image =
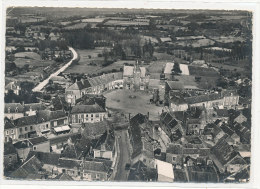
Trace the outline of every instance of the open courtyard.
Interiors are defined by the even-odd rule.
[[[135,91],[123,89],[118,90],[110,91],[104,94],[104,95],[107,99],[106,105],[108,109],[116,110],[121,112],[124,113],[131,113],[132,116],[138,113],[147,114],[149,111],[149,116],[151,120],[158,120],[163,108],[162,106],[157,106],[154,104],[150,103],[150,99],[152,98],[152,94],[147,93],[149,92],[141,91]]]

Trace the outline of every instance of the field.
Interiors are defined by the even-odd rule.
[[[147,26],[150,24],[147,22],[143,22],[133,21],[117,20],[109,20],[103,25],[110,26]]]
[[[64,29],[69,30],[78,29],[82,29],[86,27],[88,23],[78,23],[73,25],[65,27],[64,28]]]
[[[190,75],[200,76],[213,77],[218,77],[219,75],[219,73],[212,68],[206,68],[195,66],[189,66],[189,71]]]
[[[150,119],[154,120],[158,119],[163,107],[159,107],[153,104],[148,103],[151,97],[152,99],[152,95],[148,95],[148,94],[142,91],[138,91],[136,92],[129,90],[116,90],[109,92],[104,94],[104,95],[107,99],[106,104],[108,109],[111,108],[111,109],[120,111],[125,113],[129,113],[133,116],[138,113],[147,114],[149,111]],[[134,95],[137,97],[135,98],[129,98],[130,95]]]
[[[41,60],[41,58],[39,54],[32,52],[18,52],[20,53],[16,53],[15,56],[16,57],[14,62],[18,67],[22,67],[27,64],[30,66],[42,67],[43,66],[45,67],[53,63],[54,63],[54,61],[48,60]]]
[[[103,50],[103,48],[95,48],[97,49],[85,50],[78,50],[77,52],[79,53],[80,57],[80,61],[76,64],[68,68],[65,72],[68,73],[76,73],[93,74],[93,73],[97,74],[99,73],[112,71],[113,69],[120,70],[120,68],[123,68],[124,63],[134,64],[136,62],[134,61],[126,61],[120,60],[109,65],[105,67],[102,66],[102,63],[104,58],[102,57],[98,57],[98,54],[102,54]],[[90,58],[89,59],[89,54],[92,57]]]

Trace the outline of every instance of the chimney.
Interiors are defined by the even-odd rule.
[[[129,122],[131,118],[131,113],[129,113]]]
[[[147,112],[147,115],[149,121],[149,112]]]

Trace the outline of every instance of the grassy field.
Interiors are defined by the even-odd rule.
[[[68,68],[65,72],[68,73],[78,73],[91,74],[102,68],[101,64],[97,64],[97,63],[102,61],[103,59],[103,57],[98,57],[98,54],[102,54],[103,50],[102,48],[97,48],[95,49],[81,50],[77,50],[77,53],[78,51],[80,57],[80,61],[76,64]],[[96,64],[98,65],[91,65],[92,62]],[[88,57],[91,56],[91,58]]]
[[[80,61],[76,64],[70,67],[66,70],[66,73],[73,73],[96,74],[104,72],[110,72],[115,69],[115,70],[120,71],[120,68],[123,68],[124,63],[133,64],[135,63],[135,61],[129,60],[119,60],[105,67],[102,66],[103,57],[98,57],[98,54],[102,54],[103,50],[103,48],[95,48],[97,49],[89,50],[78,50],[78,52],[80,56]],[[90,58],[89,59],[89,54],[92,57]],[[94,63],[96,65],[94,65],[90,63]]]
[[[41,59],[40,55],[34,52],[19,52],[15,54],[15,58],[26,58],[30,59],[41,60]]]
[[[103,95],[107,98],[107,100],[106,104],[108,109],[111,108],[111,109],[120,111],[125,113],[129,113],[133,116],[138,113],[147,114],[149,111],[150,117],[150,119],[154,120],[158,120],[159,116],[162,111],[162,107],[159,107],[153,104],[150,104],[149,101],[152,96],[142,91],[138,91],[136,92],[129,90],[114,90]],[[135,98],[129,98],[130,95],[134,95],[137,97]]]

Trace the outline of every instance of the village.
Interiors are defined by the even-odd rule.
[[[252,63],[252,16],[247,12],[232,11],[192,12],[178,11],[174,13],[165,11],[115,10],[107,10],[101,13],[94,10],[87,11],[83,9],[78,12],[73,9],[16,8],[7,16],[6,37],[4,130],[4,175],[6,179],[77,181],[154,181],[163,182],[242,183],[250,181],[251,139]]]

